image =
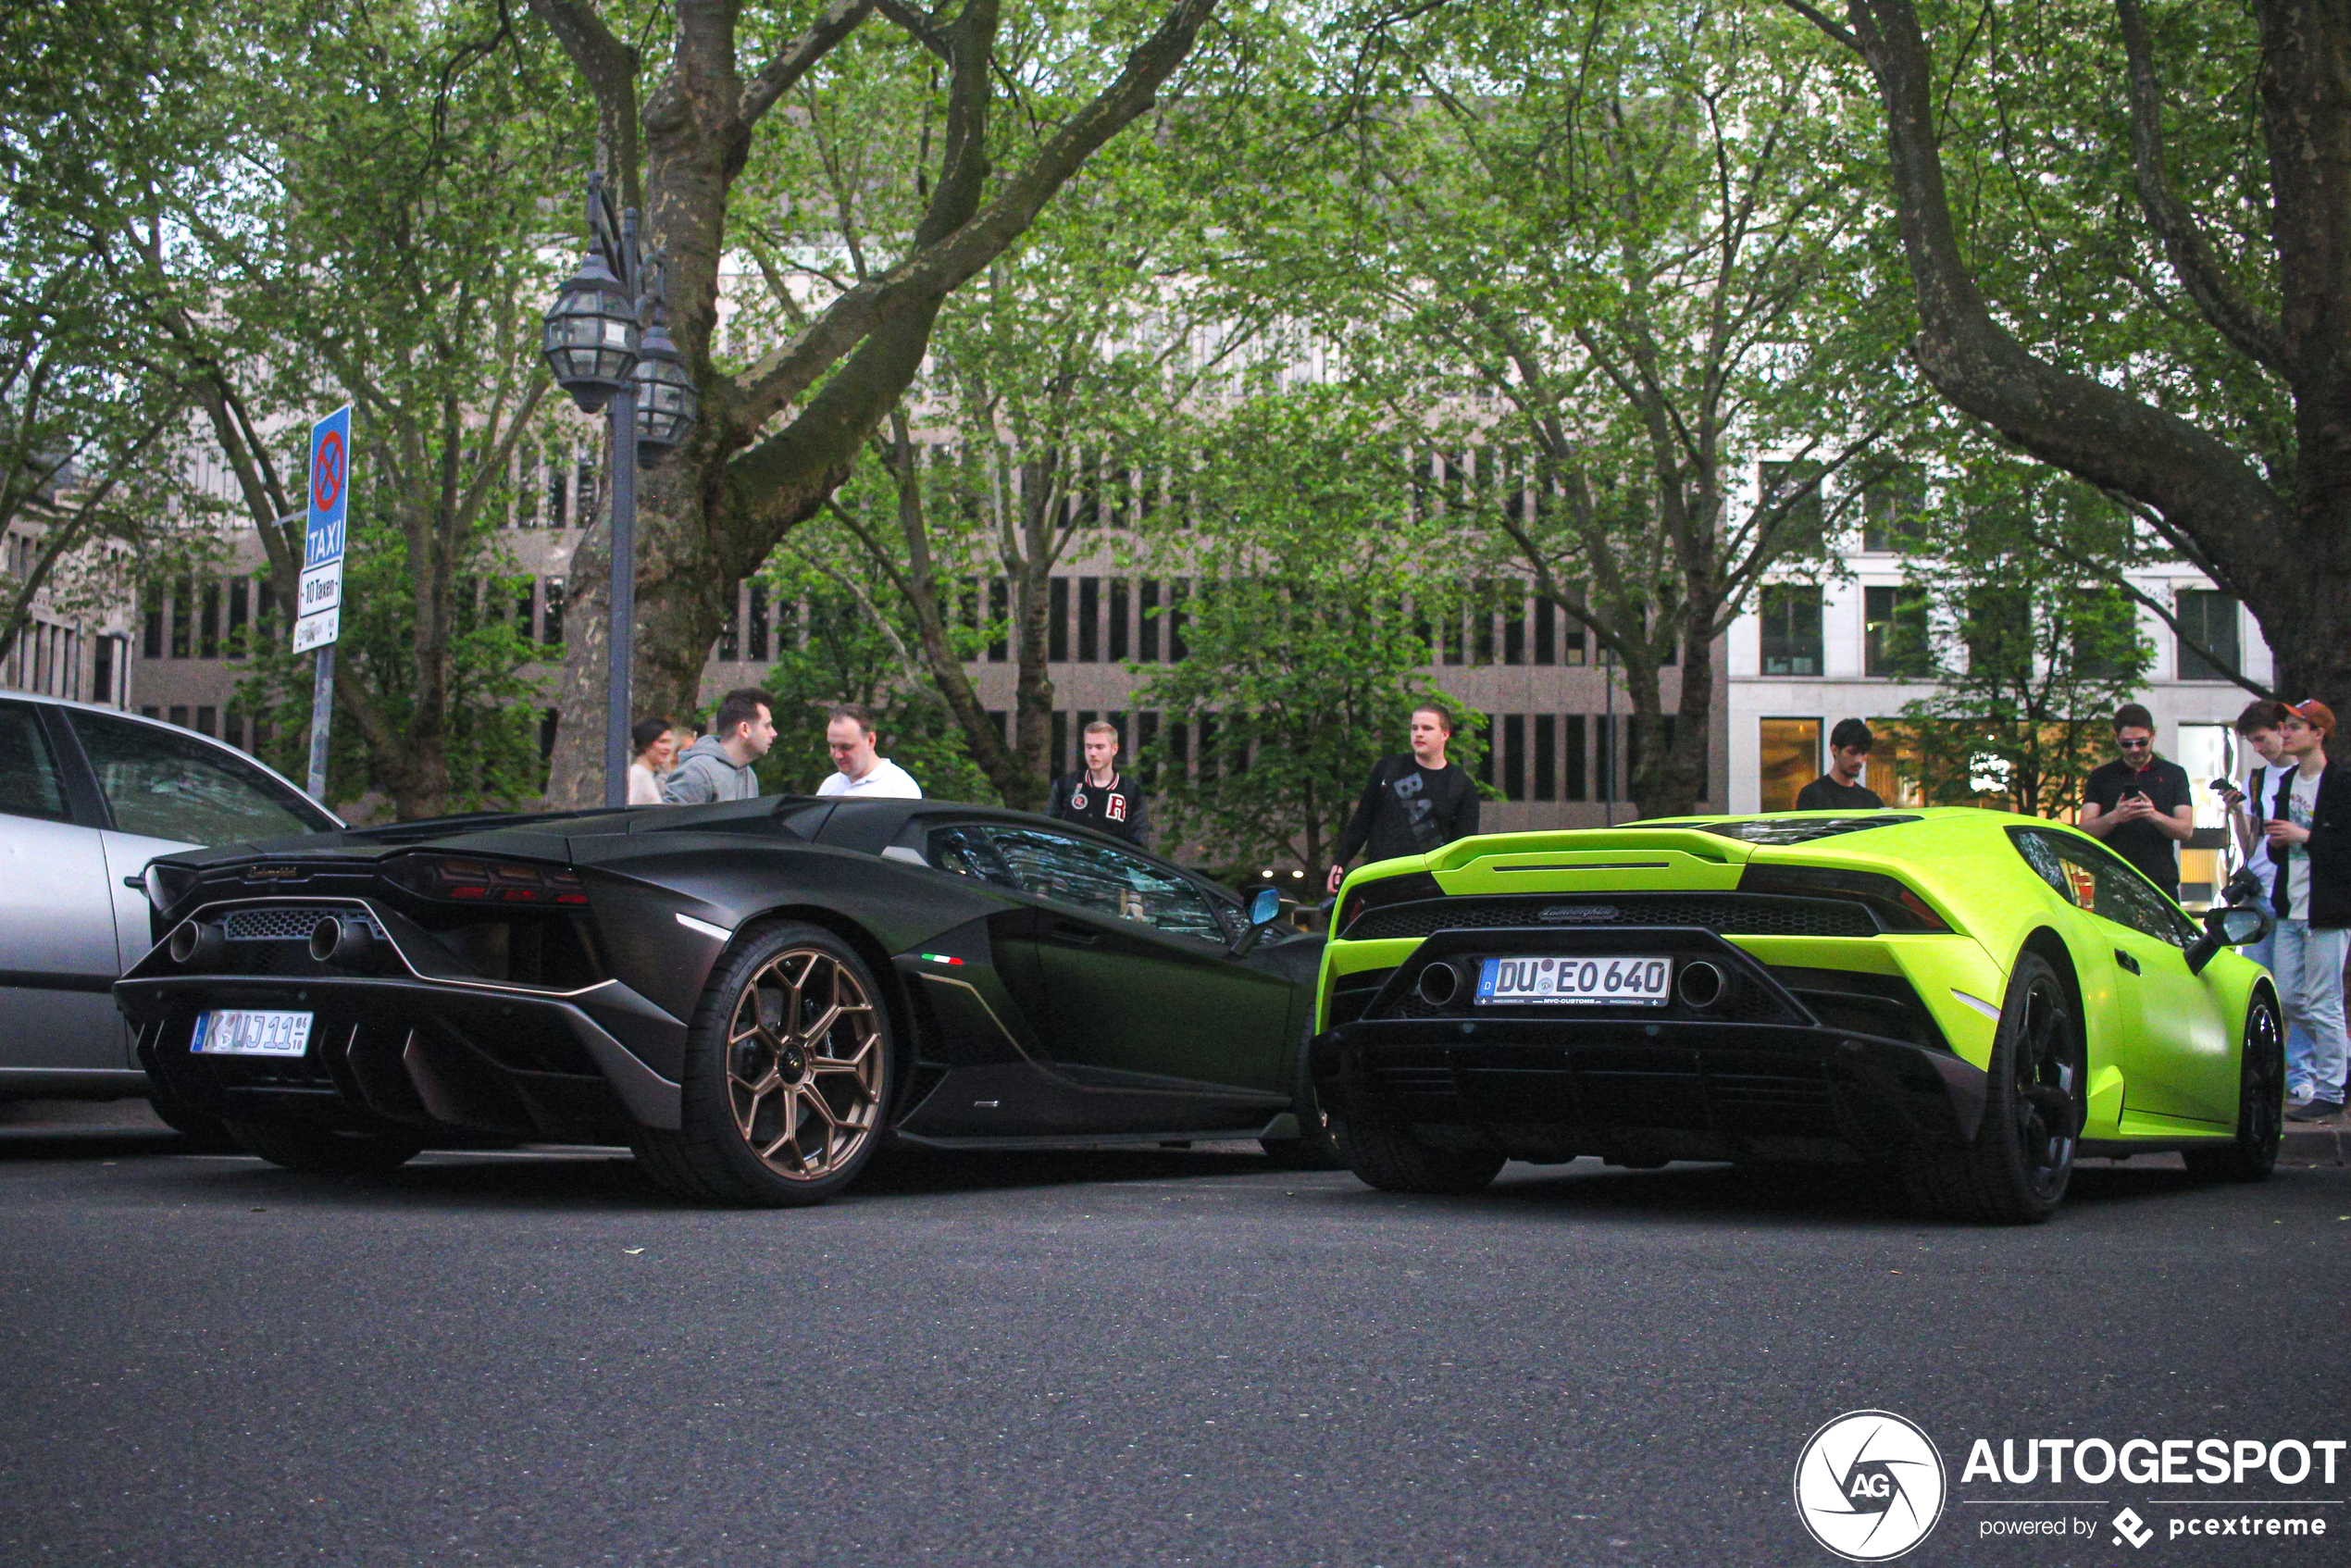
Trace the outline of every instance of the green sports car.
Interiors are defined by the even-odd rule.
[[[1610,829],[1491,835],[1359,868],[1342,886],[1322,968],[1311,1070],[1349,1164],[1374,1187],[1420,1192],[1476,1190],[1509,1159],[1557,1163],[1591,1153],[1630,1167],[1683,1160],[1858,1162],[1897,1167],[1919,1200],[1953,1217],[2012,1224],[2045,1220],[2062,1199],[2076,1155],[2180,1151],[2191,1170],[2216,1179],[2260,1180],[2276,1162],[2284,1072],[2278,1002],[2267,971],[2230,949],[2260,940],[2271,918],[2255,907],[2216,908],[2200,926],[2120,857],[2082,831],[2036,817],[1950,809],[1659,819]]]

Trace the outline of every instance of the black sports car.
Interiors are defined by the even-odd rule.
[[[1277,1156],[1325,1163],[1330,1152],[1308,1099],[1301,1053],[1322,942],[1277,927],[1278,899],[1262,891],[1249,908],[1216,884],[1093,832],[1019,813],[937,802],[782,799],[707,806],[455,819],[168,856],[145,874],[159,943],[116,987],[157,1089],[193,1112],[219,1117],[252,1152],[295,1169],[389,1169],[451,1132],[527,1140],[628,1141],[656,1183],[689,1200],[764,1206],[817,1202],[853,1180],[883,1136],[944,1146],[1256,1136]]]

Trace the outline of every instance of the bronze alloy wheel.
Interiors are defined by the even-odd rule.
[[[815,947],[792,947],[767,960],[742,989],[726,1038],[727,1089],[735,1125],[749,1150],[771,1171],[789,1181],[817,1181],[838,1173],[858,1155],[879,1124],[884,1046],[874,1003],[860,978],[835,953]]]

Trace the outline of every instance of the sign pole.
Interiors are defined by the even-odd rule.
[[[307,790],[312,799],[324,806],[326,799],[330,732],[332,711],[335,646],[332,642],[321,646],[317,653],[311,728]]]

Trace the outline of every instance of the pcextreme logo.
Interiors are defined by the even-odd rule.
[[[1939,1452],[1922,1429],[1903,1417],[1883,1410],[1861,1410],[1842,1414],[1821,1426],[1805,1444],[1795,1469],[1794,1488],[1797,1514],[1822,1548],[1855,1562],[1881,1562],[1901,1556],[1923,1540],[1940,1520],[1947,1496],[1947,1475]]]

